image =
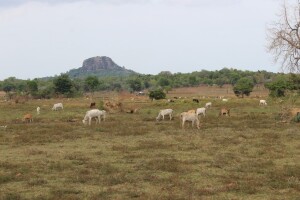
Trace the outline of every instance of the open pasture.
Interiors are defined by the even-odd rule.
[[[145,99],[136,101],[132,98],[122,99],[124,106],[138,106],[139,112],[131,114],[122,112],[108,114],[106,121],[97,126],[93,120],[92,126],[85,126],[81,123],[85,113],[89,108],[89,100],[82,98],[77,99],[45,100],[31,100],[23,104],[0,102],[0,125],[7,125],[6,130],[0,130],[0,199],[110,199],[270,199],[298,199],[300,192],[300,126],[296,123],[280,123],[276,117],[282,108],[276,101],[268,100],[268,106],[258,106],[258,99],[243,99],[231,98],[228,103],[217,99],[200,99],[199,105],[189,98],[169,103],[164,100],[151,102]],[[207,101],[212,101],[212,108],[208,109],[207,117],[200,119],[200,131],[188,124],[183,131],[180,126],[179,113],[204,106]],[[175,119],[156,122],[155,118],[160,109],[171,108],[175,111]],[[219,109],[224,106],[231,108],[231,117],[218,117]],[[24,123],[21,119],[25,113],[33,113],[33,123]],[[53,104],[59,102],[64,103],[64,110],[51,111]],[[41,106],[41,115],[36,114],[36,106]],[[100,106],[100,97],[95,103]]]

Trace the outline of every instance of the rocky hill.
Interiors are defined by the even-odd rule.
[[[98,56],[96,57],[89,58],[85,60],[84,61],[82,67],[75,69],[70,70],[70,71],[66,73],[72,78],[83,78],[87,76],[92,75],[100,77],[111,76],[127,76],[133,74],[137,74],[137,73],[131,70],[125,69],[125,67],[121,67],[114,62],[111,58],[104,56]]]

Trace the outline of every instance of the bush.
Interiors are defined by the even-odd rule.
[[[149,92],[149,98],[152,99],[157,99],[155,100],[161,99],[165,99],[166,97],[166,93],[161,89],[156,89],[158,90],[153,90]]]

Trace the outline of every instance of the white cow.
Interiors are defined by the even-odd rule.
[[[267,104],[266,100],[260,100],[259,105],[261,105],[266,106]]]
[[[63,104],[61,103],[57,103],[53,105],[52,110],[57,111],[59,109],[63,109]]]
[[[200,108],[197,108],[196,113],[198,117],[201,113],[205,118],[206,112],[206,108],[204,107]]]
[[[196,121],[197,128],[200,129],[200,124],[199,120],[197,116],[197,114],[184,112],[180,114],[182,122],[182,127],[184,130],[184,125],[186,121],[191,121],[192,123],[192,128],[193,126]]]
[[[39,105],[36,109],[37,111],[37,115],[41,114],[40,113],[40,108]]]
[[[104,122],[106,117],[106,112],[105,110],[93,109],[91,110],[86,112],[86,114],[83,120],[82,121],[85,126],[87,123],[87,121],[89,121],[89,125],[91,125],[91,122],[92,118],[96,118],[96,125],[98,121],[100,125],[101,119],[101,117],[102,115]]]
[[[228,99],[224,99],[223,97],[222,101],[224,102],[228,102]]]
[[[157,117],[156,118],[157,121],[161,119],[161,117],[164,121],[164,116],[167,115],[169,115],[171,121],[172,119],[173,110],[171,109],[163,109],[162,111],[161,109]]]
[[[205,108],[209,108],[213,105],[211,104],[213,103],[209,102],[205,104]]]

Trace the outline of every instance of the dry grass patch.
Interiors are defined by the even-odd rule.
[[[163,101],[135,103],[141,108],[138,113],[131,114],[125,113],[108,114],[107,120],[98,125],[85,126],[80,122],[88,108],[88,101],[81,99],[64,100],[29,101],[23,104],[12,104],[0,103],[0,122],[8,125],[6,130],[0,132],[0,199],[163,199],[295,199],[299,196],[300,140],[299,124],[294,123],[278,124],[276,118],[281,106],[275,102],[269,101],[268,106],[263,108],[258,106],[257,99],[239,99],[231,98],[227,105],[216,99],[201,99],[199,105],[190,101],[177,101],[173,104],[169,104]],[[213,107],[207,111],[207,117],[200,117],[201,127],[199,131],[191,127],[191,123],[182,131],[178,115],[183,111],[200,107],[207,101],[213,101]],[[41,106],[41,116],[34,116],[34,122],[30,124],[21,123],[17,118],[30,111],[34,111],[37,105]],[[155,118],[159,110],[168,107],[175,109],[175,116],[173,120],[167,120],[156,122]],[[220,108],[225,105],[232,108],[232,117],[217,117]],[[62,101],[65,107],[64,111],[55,112],[51,111],[52,104]]]

